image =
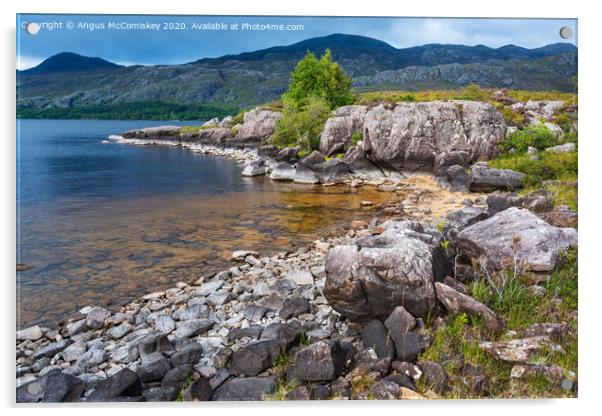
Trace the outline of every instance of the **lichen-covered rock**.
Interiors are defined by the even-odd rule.
[[[434,101],[421,103],[400,103],[392,110],[388,110],[382,105],[370,109],[365,116],[363,133],[364,149],[372,160],[380,165],[399,170],[425,168],[432,169],[437,154],[449,151],[466,151],[470,156],[470,160],[483,160],[492,158],[497,152],[496,145],[505,138],[506,126],[499,112],[489,104],[473,101]]]
[[[451,287],[437,281],[435,284],[437,298],[451,314],[455,315],[464,312],[474,316],[478,316],[482,318],[486,328],[494,332],[499,332],[503,330],[505,326],[502,320],[490,309],[485,305],[468,296],[457,291]]]
[[[344,153],[346,147],[350,145],[353,133],[362,131],[364,122],[364,118],[368,107],[359,105],[350,105],[336,109],[332,118],[329,118],[326,122],[320,137],[320,151],[324,154],[328,156],[339,153]]]
[[[490,218],[472,225],[457,234],[456,244],[460,253],[477,261],[490,270],[510,269],[518,265],[522,271],[543,272],[553,272],[566,250],[577,245],[577,231],[572,228],[560,228],[552,226],[528,210],[512,207],[497,214]]]
[[[161,126],[151,127],[139,129],[130,130],[125,132],[120,135],[124,138],[134,139],[157,139],[174,140],[179,139],[180,127],[176,126],[171,126]]]
[[[398,222],[390,221],[383,224],[384,231],[381,235],[362,238],[354,245],[336,246],[329,250],[326,261],[326,278],[324,294],[335,310],[353,320],[365,320],[372,318],[386,319],[397,306],[402,306],[415,316],[424,317],[431,311],[435,304],[435,293],[433,282],[435,277],[442,278],[446,270],[446,265],[440,244],[440,237],[436,231],[418,222],[406,221]]]
[[[479,342],[480,348],[495,358],[500,360],[512,362],[525,362],[539,352],[546,350],[559,351],[561,347],[553,343],[548,336],[544,335],[519,339],[515,339],[503,341],[494,341],[496,342],[487,341]]]
[[[278,120],[282,117],[282,113],[275,111],[259,108],[258,108],[245,112],[243,124],[238,128],[236,136],[230,142],[245,143],[250,143],[263,141],[271,136],[275,130]]]
[[[228,381],[223,384],[214,391],[211,397],[211,401],[258,401],[263,400],[277,388],[277,381],[276,376],[270,376],[268,377],[257,377],[235,378]]]

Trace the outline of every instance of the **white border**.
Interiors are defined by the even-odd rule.
[[[2,2],[3,55],[2,78],[3,88],[1,153],[3,234],[1,251],[2,261],[3,306],[2,379],[1,391],[4,405],[12,408],[7,412],[31,412],[35,407],[14,407],[14,402],[15,226],[15,113],[14,107],[15,75],[15,13],[89,13],[259,15],[308,15],[470,17],[542,17],[579,18],[579,66],[580,188],[580,233],[579,376],[579,398],[570,400],[454,401],[419,403],[356,402],[239,404],[223,405],[208,404],[184,405],[148,404],[139,409],[132,406],[96,405],[74,406],[50,406],[38,409],[48,415],[118,413],[159,415],[169,408],[180,414],[213,414],[246,413],[268,415],[324,413],[364,414],[368,412],[383,412],[441,413],[447,415],[477,413],[490,415],[529,412],[551,414],[588,414],[602,405],[595,401],[601,397],[600,335],[602,328],[600,320],[601,273],[598,260],[601,254],[600,199],[599,168],[601,161],[602,127],[600,123],[602,112],[600,84],[600,46],[602,22],[593,2],[560,1],[530,2],[522,0],[505,0],[501,2],[432,0],[416,2],[333,0],[173,0],[165,1],[103,0],[96,3],[64,0],[22,0]]]

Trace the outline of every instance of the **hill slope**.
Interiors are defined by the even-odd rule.
[[[49,58],[31,70],[17,72],[18,109],[68,108],[92,106],[111,106],[123,103],[148,101],[205,104],[230,108],[244,107],[276,99],[286,90],[290,74],[296,63],[309,50],[320,56],[329,47],[334,58],[353,79],[357,90],[391,89],[454,88],[473,83],[486,87],[499,87],[569,91],[573,89],[571,78],[577,72],[577,48],[570,44],[555,44],[533,49],[528,49],[510,45],[495,49],[481,45],[475,46],[433,44],[399,49],[379,40],[361,36],[334,34],[328,36],[308,39],[288,46],[281,46],[217,58],[207,58],[181,65],[135,66],[125,67],[97,58],[89,58],[71,53],[62,53]]]

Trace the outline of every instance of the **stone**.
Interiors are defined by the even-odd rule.
[[[415,330],[413,331],[409,331],[405,333],[399,332],[395,332],[390,334],[395,346],[395,358],[400,361],[415,362],[419,354],[423,352],[431,345],[432,341],[430,335],[419,330]]]
[[[311,284],[313,285],[314,283],[313,275],[309,271],[303,270],[291,270],[284,275],[284,278],[291,280],[298,285]]]
[[[86,399],[91,402],[102,401],[113,401],[119,397],[123,396],[127,397],[136,396],[140,396],[142,393],[141,383],[136,373],[128,368],[124,368],[114,375],[98,382],[95,388]]]
[[[190,396],[192,399],[200,401],[209,401],[213,392],[213,390],[209,382],[203,377],[198,377],[186,390],[186,396]]]
[[[173,351],[173,345],[169,339],[168,339],[167,335],[159,331],[155,331],[144,335],[136,341],[138,347],[139,355],[142,357],[157,351],[162,352]]]
[[[180,310],[180,313],[176,316],[175,312],[173,316],[181,321],[185,321],[194,320],[202,318],[206,318],[210,315],[208,309],[206,305],[198,304],[193,304],[182,310]],[[167,324],[169,328],[172,325]],[[158,325],[156,321],[154,325]]]
[[[107,357],[107,352],[102,349],[89,349],[87,352],[78,357],[75,363],[75,365],[83,370],[96,366],[106,361]]]
[[[274,322],[265,327],[261,333],[261,339],[268,339],[277,340],[280,346],[284,351],[288,351],[298,340],[301,328],[298,322],[290,321],[287,323],[282,323]]]
[[[503,331],[505,327],[504,322],[489,308],[485,305],[466,295],[457,291],[453,288],[440,282],[436,282],[435,286],[437,298],[444,306],[451,315],[456,315],[464,312],[472,316],[478,316],[482,318],[486,328],[493,332],[499,333]]]
[[[110,359],[116,363],[129,363],[138,359],[139,353],[138,346],[129,342],[128,344],[119,347],[113,350],[110,355]]]
[[[570,334],[570,327],[565,323],[535,323],[531,325],[525,330],[524,334],[525,338],[544,335],[549,336],[552,340],[559,341],[559,342],[564,340],[566,336]]]
[[[578,213],[574,211],[567,206],[562,205],[555,208],[549,212],[544,215],[544,220],[552,226],[564,228],[569,227],[576,227],[578,224]]]
[[[73,343],[74,341],[70,339],[63,339],[63,340],[51,343],[47,345],[36,350],[31,356],[34,359],[38,359],[44,357],[52,358],[57,354]]]
[[[275,376],[257,377],[235,378],[224,383],[213,392],[211,399],[213,401],[257,401],[264,400],[265,397],[273,393],[277,386],[277,381]]]
[[[551,147],[545,149],[546,152],[551,153],[566,153],[571,152],[576,150],[576,146],[575,143],[570,142],[564,144]]]
[[[47,403],[70,402],[78,401],[85,389],[84,382],[76,377],[62,373],[60,370],[52,370],[41,377],[28,383],[19,385],[16,390],[16,403],[33,403],[42,402]]]
[[[470,182],[470,178],[464,167],[458,165],[454,165],[446,169],[445,176],[450,185],[450,190],[454,192],[462,191],[467,193]]]
[[[510,193],[506,192],[496,191],[487,196],[486,201],[488,208],[489,215],[492,216],[499,212],[503,211],[511,207],[520,207],[523,202],[522,198],[518,196],[515,192]]]
[[[198,296],[207,296],[217,291],[224,285],[224,281],[220,280],[215,280],[210,282],[204,283],[198,288],[196,292]],[[232,256],[238,254],[238,252],[233,252]],[[239,258],[240,256],[238,256],[234,258]],[[242,256],[243,258],[247,256]]]
[[[404,306],[412,315],[425,318],[435,306],[435,295],[433,280],[443,278],[448,267],[440,244],[441,238],[437,231],[423,224],[413,221],[388,221],[383,224],[384,232],[377,236],[364,237],[352,245],[342,245],[331,248],[326,257],[326,279],[323,293],[329,303],[336,311],[352,320],[366,320],[370,318],[386,319],[397,306]]]
[[[81,319],[70,323],[66,325],[66,331],[68,336],[71,337],[75,335],[79,334],[87,330],[88,328],[86,324],[86,319]]]
[[[561,367],[553,365],[529,365],[520,364],[512,366],[510,377],[513,379],[523,379],[531,375],[538,375],[542,376],[550,383],[554,385],[559,385],[564,378],[564,373]]]
[[[462,229],[475,223],[483,220],[489,217],[488,211],[482,208],[474,207],[466,207],[459,210],[451,211],[447,213],[448,226],[458,229]]]
[[[324,381],[336,379],[345,369],[345,361],[346,355],[339,341],[319,341],[299,351],[295,354],[293,374],[300,380],[305,381]]]
[[[110,338],[115,339],[119,339],[123,337],[131,331],[133,327],[128,322],[124,322],[116,326],[115,326],[111,328],[107,331],[107,334]]]
[[[188,377],[191,370],[191,364],[184,364],[174,367],[167,371],[163,378],[161,382],[161,387],[174,387],[178,392],[182,385]]]
[[[253,324],[245,328],[236,328],[231,330],[228,334],[228,343],[232,343],[237,340],[243,338],[250,338],[257,339],[261,335],[263,328],[261,325]]]
[[[309,303],[307,299],[297,296],[293,296],[285,300],[283,308],[279,312],[280,318],[287,319],[298,316],[309,311]]]
[[[227,292],[225,293],[214,293],[208,296],[207,299],[207,303],[212,306],[216,307],[220,307],[227,303],[231,300],[231,294]]]
[[[543,335],[541,336],[536,336],[520,339],[515,339],[504,341],[494,341],[496,342],[487,341],[479,342],[480,348],[495,358],[500,360],[512,362],[526,362],[533,356],[545,348],[558,351],[560,347],[556,344],[553,344],[548,336]]]
[[[389,333],[399,333],[401,336],[412,330],[416,327],[416,320],[406,309],[401,306],[397,306],[390,315],[385,321],[385,325]]]
[[[491,192],[497,190],[515,190],[523,187],[525,174],[520,172],[516,172],[508,169],[495,169],[487,166],[477,165],[472,167],[471,171],[469,175],[470,179],[470,191],[475,192]]]
[[[400,387],[400,399],[405,400],[425,400],[426,398],[415,391],[406,387]]]
[[[140,365],[137,370],[138,376],[142,382],[146,383],[154,381],[160,381],[171,368],[169,361],[159,352],[155,352],[143,357]]]
[[[379,358],[387,358],[392,359],[394,355],[394,346],[385,327],[382,322],[374,318],[363,325],[361,335],[363,344],[366,348],[370,347],[373,348]]]
[[[465,151],[459,151],[452,150],[439,153],[435,156],[434,161],[433,173],[437,176],[445,176],[448,168],[452,166],[460,166],[464,168],[468,167],[470,163],[471,159],[470,153]]]
[[[512,268],[516,263],[521,266],[522,271],[543,272],[552,272],[559,263],[566,250],[577,245],[577,230],[570,228],[559,228],[550,225],[528,210],[511,207],[487,219],[472,225],[459,232],[456,239],[457,248],[462,254],[479,262],[481,266],[490,269],[499,270]]]
[[[271,367],[280,353],[281,348],[277,340],[262,340],[249,343],[233,353],[230,362],[229,371],[234,374],[239,375],[255,376]]]
[[[401,394],[400,387],[397,383],[392,381],[381,380],[371,386],[370,391],[375,400],[398,400]]]
[[[320,149],[321,153],[327,156],[331,156],[338,153],[344,153],[346,148],[352,143],[352,135],[357,132],[362,133],[364,118],[367,111],[367,106],[351,105],[337,108],[334,112],[332,117],[327,120],[322,131],[320,138]]]
[[[78,341],[72,344],[63,350],[61,355],[66,362],[71,362],[75,361],[82,355],[87,351],[87,346],[85,342]]]
[[[270,174],[270,179],[278,181],[293,181],[295,178],[295,168],[287,162],[282,162],[275,166]]]
[[[204,350],[202,345],[198,343],[193,342],[185,346],[181,349],[173,354],[170,358],[171,365],[174,367],[178,367],[186,364],[190,364],[195,363],[203,356]]]
[[[282,117],[282,113],[275,111],[260,108],[256,108],[244,113],[243,124],[238,127],[236,135],[233,140],[233,142],[240,143],[258,143],[267,139],[274,133],[278,120]]]
[[[43,334],[41,328],[37,325],[36,325],[17,331],[16,336],[17,341],[36,341],[41,338],[42,338]]]
[[[178,390],[174,387],[170,386],[162,387],[152,387],[147,389],[143,391],[143,396],[147,402],[164,402],[175,401],[178,395]]]
[[[343,160],[347,165],[349,169],[354,175],[354,176],[366,179],[370,179],[384,177],[384,174],[380,167],[375,163],[369,159],[363,148],[363,145],[358,144],[358,145],[350,147],[346,152],[343,158]],[[356,185],[360,185],[362,183],[356,183]]]
[[[170,334],[175,328],[175,323],[173,319],[168,315],[161,315],[155,320],[154,325],[157,330],[162,332],[166,334]]]
[[[196,336],[205,333],[212,328],[215,324],[213,320],[207,319],[202,319],[200,320],[194,320],[186,321],[178,327],[175,331],[174,335],[176,339],[183,338],[188,338]]]
[[[442,394],[447,388],[449,378],[446,371],[442,366],[434,362],[427,361],[419,363],[423,373],[422,380],[426,385],[428,389],[432,390],[438,394]]]
[[[492,105],[476,101],[438,101],[415,103],[399,103],[390,111],[383,104],[369,109],[364,117],[363,132],[363,148],[378,165],[398,170],[433,169],[435,155],[448,151],[466,151],[470,156],[470,160],[484,160],[492,158],[497,152],[497,145],[505,138],[506,126],[499,112]]]
[[[100,307],[95,307],[87,314],[86,321],[86,325],[91,329],[95,330],[103,328],[106,320],[109,316],[109,312],[105,309]]]

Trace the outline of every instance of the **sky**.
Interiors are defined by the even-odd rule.
[[[570,42],[577,45],[577,19],[451,19],[439,18],[287,17],[115,15],[42,15],[20,14],[17,18],[17,69],[25,69],[33,67],[52,55],[62,52],[74,52],[82,55],[98,57],[124,65],[140,64],[144,65],[185,63],[208,57],[215,57],[294,43],[309,38],[337,33],[367,36],[382,40],[398,48],[410,47],[432,43],[475,45],[482,44],[493,48],[511,44],[528,48],[538,47],[557,42]],[[560,38],[559,29],[566,26],[572,30],[571,39]],[[38,29],[35,35],[27,33],[26,27]]]

